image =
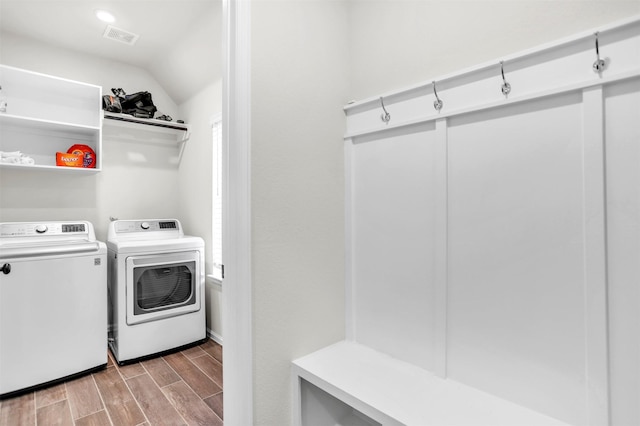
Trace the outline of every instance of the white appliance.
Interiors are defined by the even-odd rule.
[[[105,244],[96,240],[92,224],[85,221],[76,222],[0,223],[0,397],[6,397],[102,368],[107,364],[107,251]]]
[[[198,237],[184,235],[180,221],[173,219],[155,220],[117,220],[110,223],[107,240],[109,296],[110,303],[109,318],[111,329],[109,344],[112,352],[119,364],[150,356],[206,340],[204,248],[204,241]]]

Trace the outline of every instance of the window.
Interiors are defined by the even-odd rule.
[[[213,172],[213,183],[212,187],[213,191],[212,198],[212,263],[213,267],[212,274],[215,279],[222,280],[222,119],[221,115],[217,115],[212,120]]]

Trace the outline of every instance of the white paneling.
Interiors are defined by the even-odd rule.
[[[352,149],[353,196],[352,203],[352,244],[353,310],[356,341],[429,370],[433,365],[434,314],[434,249],[435,151],[435,126],[428,125],[391,132],[381,139],[371,140],[357,140]]]
[[[577,426],[640,425],[640,174],[640,21],[636,17],[600,32],[600,56],[608,61],[604,72],[596,73],[590,68],[595,58],[595,36],[590,32],[505,58],[505,76],[514,89],[507,99],[501,95],[498,60],[437,79],[438,92],[446,107],[436,114],[430,82],[382,95],[392,119],[388,126],[381,122],[379,96],[347,105],[347,224],[350,231],[347,289],[352,301],[346,311],[352,318],[350,332],[358,342],[457,381],[470,385]]]
[[[509,103],[527,101],[536,97],[574,90],[633,75],[637,76],[640,71],[640,39],[638,19],[634,18],[620,23],[598,29],[601,58],[607,62],[603,72],[595,73],[591,67],[596,58],[594,29],[568,38],[513,55],[497,58],[493,61],[450,74],[432,77],[420,84],[383,95],[385,104],[392,118],[388,126],[396,126],[458,114],[473,110],[498,106]],[[348,104],[345,109],[348,116],[347,133],[349,137],[386,128],[380,118],[381,110],[379,96]],[[504,60],[505,77],[512,89],[508,97],[502,94],[501,60]],[[432,82],[436,80],[437,92],[444,105],[441,111],[436,111],[432,104],[435,99]]]
[[[613,425],[640,425],[640,196],[640,78],[629,82],[613,85],[605,89],[606,142],[607,246],[608,262],[609,332],[611,403],[611,417]]]
[[[435,204],[435,227],[434,280],[435,291],[434,304],[435,321],[434,340],[434,372],[441,377],[446,377],[447,373],[446,359],[447,335],[447,321],[448,261],[448,174],[447,119],[436,120],[436,173]]]
[[[604,174],[604,123],[602,87],[592,87],[583,91],[583,164],[584,182],[583,186],[584,208],[583,218],[584,234],[584,286],[586,341],[585,352],[587,373],[587,413],[589,425],[609,425],[608,357],[607,350],[606,278],[606,270]]]
[[[505,109],[452,118],[448,129],[449,183],[449,265],[447,370],[450,377],[574,424],[585,424],[585,361],[583,233],[582,107],[580,94],[539,100]]]
[[[354,249],[353,244],[353,226],[354,220],[352,208],[353,196],[352,188],[354,177],[352,170],[352,162],[353,140],[346,140],[344,148],[345,186],[345,336],[347,340],[355,340],[355,318],[353,310],[354,308],[354,293],[355,289],[353,277],[353,253]]]

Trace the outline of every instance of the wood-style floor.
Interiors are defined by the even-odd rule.
[[[122,426],[199,425],[214,426],[223,425],[222,398],[222,347],[211,339],[202,344],[182,351],[124,366],[117,366],[110,353],[107,368],[89,375],[20,396],[0,401],[0,426]]]

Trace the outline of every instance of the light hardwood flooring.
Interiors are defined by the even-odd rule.
[[[222,347],[211,339],[202,344],[182,351],[124,366],[117,366],[109,352],[107,368],[89,375],[20,396],[0,401],[0,426],[122,426],[199,425],[214,426],[223,425],[222,396]]]

